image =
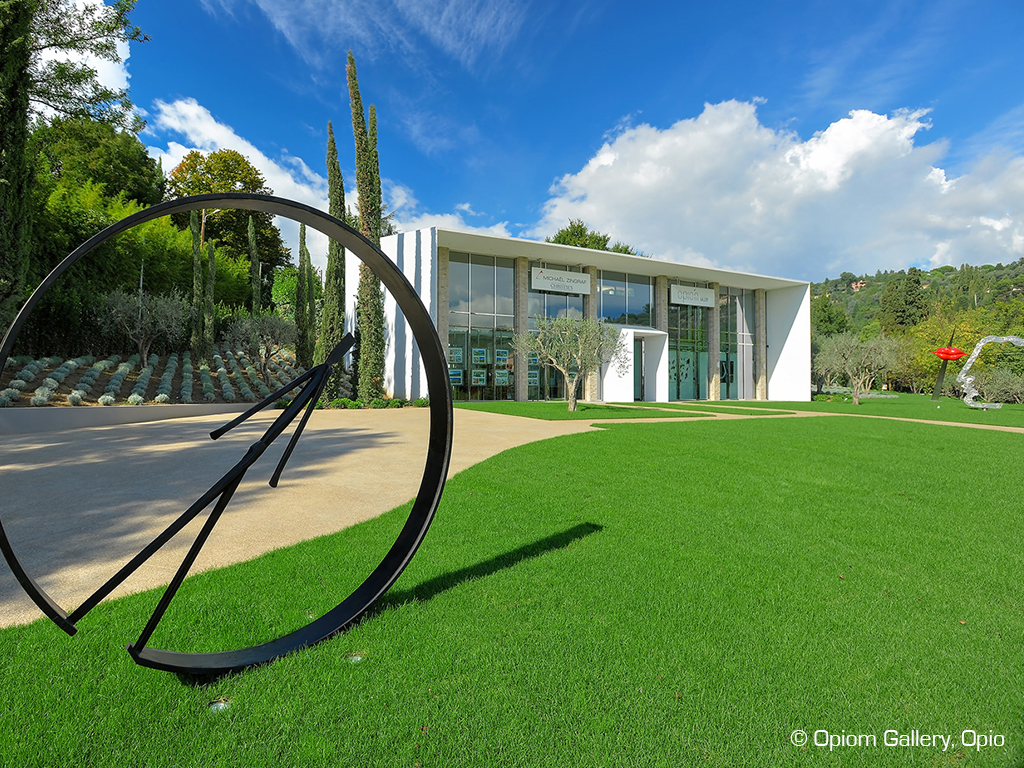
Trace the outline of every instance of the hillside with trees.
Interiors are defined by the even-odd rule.
[[[834,343],[825,340],[850,333],[862,342],[884,336],[894,342],[886,345],[888,359],[880,362],[875,382],[897,391],[930,392],[934,386],[941,361],[932,352],[951,343],[969,353],[980,339],[987,336],[1024,336],[1024,258],[1010,264],[945,266],[926,272],[916,268],[862,275],[843,272],[839,277],[812,284],[812,350],[817,388],[827,385],[836,367],[823,364],[821,353],[824,344],[830,354]],[[978,384],[987,400],[1024,402],[1024,350],[1012,345],[988,345],[972,368],[979,373]],[[944,388],[955,388],[955,377],[966,361],[950,362]]]
[[[218,208],[166,216],[135,226],[99,244],[52,282],[21,328],[0,374],[0,406],[107,404],[118,402],[208,402],[258,399],[333,349],[344,329],[344,250],[333,246],[328,256],[328,284],[312,265],[303,227],[298,262],[285,246],[273,216],[258,211]],[[76,62],[84,55],[120,63],[118,44],[149,40],[129,19],[136,0],[84,6],[71,0],[0,1],[0,327],[7,328],[27,299],[71,252],[109,226],[159,202],[197,194],[236,192],[274,194],[262,173],[241,153],[228,147],[209,152],[190,151],[174,169],[163,169],[149,154],[138,136],[143,126],[126,91],[101,86],[94,69]],[[331,214],[355,224],[375,243],[394,226],[382,205],[375,107],[364,112],[351,52],[348,67],[360,213],[347,212],[333,131],[330,127],[327,154]],[[361,274],[357,324],[362,385],[358,394],[369,402],[383,398],[383,294],[375,274]],[[331,378],[330,396],[340,398],[353,394],[345,371],[337,370]]]

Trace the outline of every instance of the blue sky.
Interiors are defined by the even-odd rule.
[[[153,39],[132,46],[125,64],[134,101],[149,121],[143,140],[169,171],[188,149],[236,148],[261,168],[277,195],[326,206],[325,127],[333,120],[346,187],[354,194],[354,163],[344,66],[347,50],[355,52],[363,100],[377,105],[381,171],[389,204],[401,228],[435,225],[541,239],[573,217],[657,257],[816,281],[848,272],[1013,261],[1024,256],[1024,23],[1024,6],[1017,2],[889,2],[557,3],[514,0],[181,0],[139,3],[132,18]]]

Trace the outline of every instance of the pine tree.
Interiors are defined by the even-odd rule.
[[[4,0],[0,5],[0,333],[10,323],[22,301],[29,264],[29,187],[31,175],[26,153],[26,146],[29,134],[28,117],[31,78],[29,70],[31,54],[31,24],[33,4],[24,0]]]
[[[345,249],[336,241],[330,238],[323,296],[322,316],[314,354],[314,364],[322,364],[344,335],[345,265]],[[328,122],[327,167],[329,214],[344,222],[346,218],[343,180],[337,157],[337,152],[332,124]],[[352,395],[347,376],[339,364],[328,380],[324,392],[324,397],[327,401]]]
[[[256,239],[256,235],[253,217],[250,215],[248,221],[248,239],[250,262],[250,277],[252,293],[252,315],[258,315],[261,309],[261,284],[260,267]]]
[[[203,329],[204,321],[204,286],[206,269],[201,254],[200,225],[197,211],[192,211],[190,217],[190,229],[192,237],[193,267],[193,295],[191,317],[191,325],[192,329],[190,347],[197,360],[203,360],[202,352],[204,333]]]
[[[215,281],[216,276],[215,251],[213,242],[207,242],[208,266],[206,289],[204,297],[205,301],[205,315],[204,319],[202,353],[200,359],[207,362],[212,359],[215,326],[214,303]]]
[[[308,265],[307,261],[306,234],[305,224],[300,224],[299,233],[299,260],[296,283],[295,318],[297,334],[296,343],[296,360],[301,367],[308,369],[312,364],[312,350],[308,348],[309,332],[308,293],[310,286],[310,281],[307,274]]]
[[[383,297],[379,279],[365,264],[361,264],[356,310],[357,316],[358,373],[357,394],[366,402],[384,396],[385,343],[384,334]],[[381,224],[380,219],[380,193],[379,164],[376,145],[376,119],[374,107],[370,110],[372,134],[368,133],[358,83],[354,57],[349,50],[347,68],[356,156],[356,171],[361,231],[364,236],[379,246]]]

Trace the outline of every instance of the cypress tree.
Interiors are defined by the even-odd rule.
[[[261,284],[260,269],[256,239],[255,227],[253,218],[250,214],[248,221],[248,244],[250,259],[250,276],[252,295],[252,304],[251,309],[254,316],[260,313],[261,305]]]
[[[325,279],[320,327],[314,354],[314,364],[322,364],[344,335],[345,265],[345,249],[336,241],[330,238]],[[327,167],[329,214],[345,222],[345,207],[343,179],[337,157],[337,152],[332,124],[328,122]],[[341,397],[349,396],[351,392],[342,366],[338,365],[328,380],[324,392],[324,398],[329,401]]]
[[[311,356],[308,349],[307,342],[309,337],[308,330],[308,324],[309,318],[307,293],[309,286],[309,282],[306,272],[307,267],[306,254],[306,225],[300,223],[299,234],[299,262],[297,272],[295,307],[294,312],[297,332],[296,345],[296,361],[302,367],[308,369],[311,365]]]
[[[369,117],[367,155],[370,166],[370,180],[372,184],[372,196],[367,207],[366,214],[369,220],[370,238],[379,247],[382,229],[382,210],[383,206],[377,144],[377,123],[375,106],[371,104],[369,108]]]
[[[204,299],[205,265],[201,256],[201,247],[199,217],[197,211],[192,211],[190,215],[190,229],[192,237],[193,267],[193,296],[191,316],[191,326],[192,330],[190,347],[197,360],[203,360],[202,352],[204,333],[204,312],[203,303]]]
[[[215,251],[213,242],[207,242],[208,268],[205,295],[205,312],[203,334],[203,345],[201,359],[206,362],[212,359],[214,339],[214,297],[216,272],[215,259]]]
[[[312,266],[309,250],[305,247],[303,255],[306,265],[306,313],[307,317],[306,326],[306,332],[307,336],[305,342],[308,356],[311,364],[313,364],[317,331],[316,296],[315,281],[319,283],[319,275]]]
[[[383,304],[383,296],[379,279],[365,264],[361,264],[356,310],[358,355],[358,396],[366,402],[384,395],[384,356],[385,350]],[[349,50],[347,68],[356,155],[356,174],[359,199],[360,227],[363,235],[379,246],[380,237],[379,166],[377,159],[375,110],[371,107],[372,143],[367,128],[358,83],[354,57]]]
[[[26,150],[29,135],[28,116],[31,81],[29,69],[31,53],[31,27],[33,4],[25,0],[1,0],[0,5],[0,332],[11,322],[22,301],[29,262],[29,187],[31,176]]]

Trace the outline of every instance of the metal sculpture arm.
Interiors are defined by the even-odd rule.
[[[976,403],[973,399],[980,394],[974,386],[975,377],[967,374],[976,360],[984,346],[989,343],[1011,343],[1017,346],[1024,346],[1024,339],[1016,336],[986,336],[977,343],[966,363],[956,377],[956,381],[964,387],[964,402],[969,406],[975,408],[1001,408],[1003,403]]]
[[[309,416],[325,386],[334,364],[342,359],[355,342],[349,333],[335,348],[326,362],[311,369],[232,421],[211,433],[211,438],[216,439],[300,385],[310,382],[275,420],[260,439],[251,445],[243,458],[194,503],[87,599],[60,624],[71,635],[74,631],[74,625],[170,540],[215,499],[217,503],[175,575],[136,645],[142,647],[156,626],[191,567],[209,535],[247,471],[292,422],[300,410],[305,406],[306,412],[276,470],[270,483],[274,488]]]

